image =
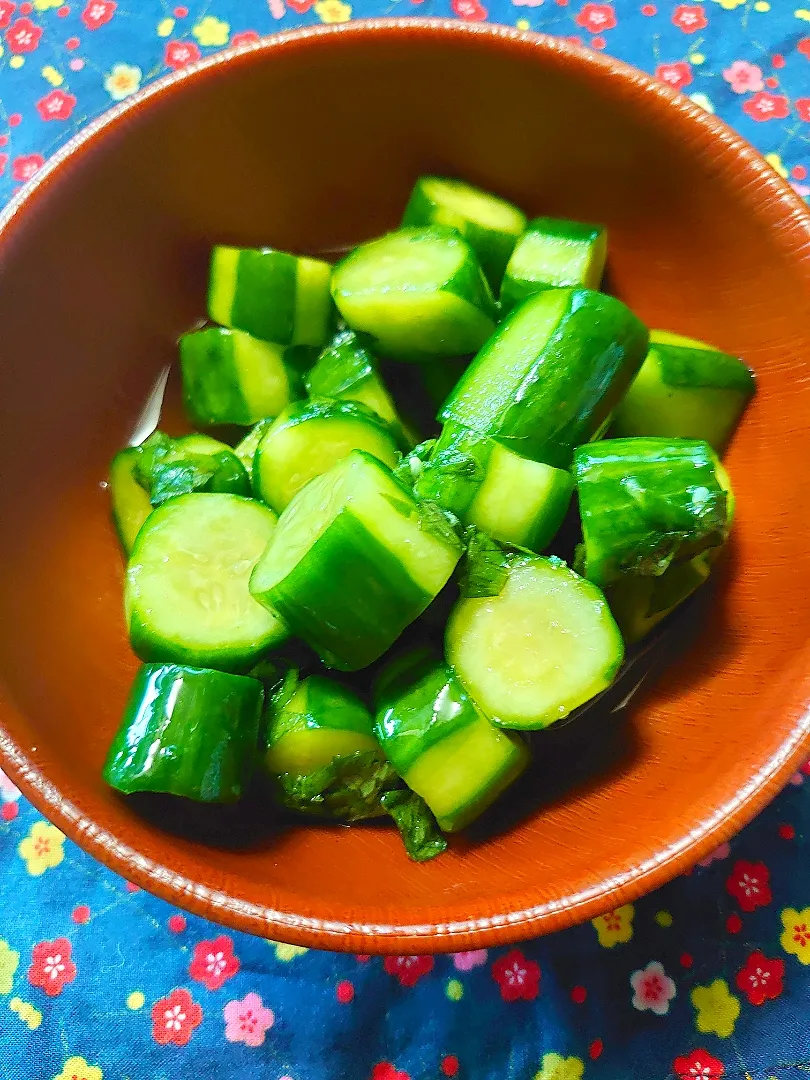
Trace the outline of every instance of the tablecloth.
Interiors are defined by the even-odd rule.
[[[798,1080],[810,1072],[810,765],[797,773],[782,796],[734,841],[659,892],[570,931],[516,946],[439,956],[373,958],[322,953],[232,933],[169,906],[108,872],[66,840],[0,775],[0,1075],[6,1080],[437,1080],[653,1080],[726,1077],[747,1080]],[[374,15],[450,15],[547,31],[611,53],[654,74],[739,129],[803,197],[810,193],[810,11],[797,0],[702,0],[696,3],[557,0],[213,0],[181,6],[160,0],[0,1],[0,195],[6,199],[83,123],[150,80],[224,46],[288,27]]]

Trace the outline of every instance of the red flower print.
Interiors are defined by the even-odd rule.
[[[411,1080],[410,1075],[403,1071],[397,1070],[395,1066],[388,1062],[381,1062],[374,1066],[371,1076],[371,1080]]]
[[[303,14],[310,10],[316,0],[286,0],[287,6],[296,13]]]
[[[699,1080],[718,1080],[724,1076],[725,1071],[723,1063],[715,1058],[703,1049],[699,1049],[686,1056],[676,1058],[673,1063],[673,1070],[679,1080],[691,1080],[695,1078]]]
[[[260,41],[260,36],[257,31],[247,30],[232,36],[231,43],[232,46],[240,46],[254,43]]]
[[[44,164],[45,160],[43,156],[39,154],[32,154],[28,155],[22,155],[15,158],[12,167],[12,175],[14,180],[18,182],[23,182],[32,178],[35,174]]]
[[[482,21],[487,19],[488,15],[487,9],[477,0],[451,0],[451,7],[456,15],[468,21]]]
[[[676,62],[672,63],[658,65],[655,71],[655,76],[661,81],[676,90],[681,90],[692,82],[692,73],[691,66],[685,62]]]
[[[788,99],[781,95],[774,95],[764,90],[755,94],[742,105],[743,111],[752,119],[759,122],[763,122],[774,119],[783,119],[787,117],[790,111]]]
[[[28,979],[32,986],[40,987],[50,998],[59,995],[66,984],[73,981],[76,976],[76,968],[71,959],[71,943],[63,937],[52,941],[43,941],[34,946],[32,953],[32,961],[28,973]]]
[[[94,30],[109,22],[112,19],[118,4],[112,0],[88,0],[81,16],[82,21],[88,30]]]
[[[8,821],[12,820],[18,815],[18,807],[16,802],[14,803],[5,803],[0,810],[0,817]],[[6,167],[10,156],[6,153],[0,153],[0,176],[4,175]]]
[[[810,122],[810,98],[800,98],[795,100],[796,111],[802,121]]]
[[[217,990],[240,969],[240,960],[234,955],[232,938],[222,935],[212,940],[203,940],[197,944],[189,970],[190,977],[204,984],[209,991]]]
[[[430,972],[435,964],[432,956],[387,956],[384,960],[384,969],[390,975],[395,976],[403,987],[413,987],[422,976]]]
[[[779,959],[767,959],[761,951],[755,951],[748,958],[744,966],[738,973],[735,980],[738,988],[745,994],[752,1005],[762,1005],[765,1001],[777,998],[783,991],[784,962]]]
[[[152,1037],[160,1045],[174,1044],[182,1047],[189,1042],[193,1032],[201,1023],[203,1014],[201,1008],[192,998],[188,990],[184,988],[175,988],[167,997],[159,999],[152,1007]]]
[[[585,3],[575,19],[576,24],[594,34],[599,34],[616,27],[617,21],[613,7],[608,4]]]
[[[0,28],[4,28],[8,26],[12,15],[17,5],[9,0],[0,0]]]
[[[169,67],[176,70],[201,58],[200,48],[193,42],[169,41],[166,46],[164,53],[164,63]]]
[[[42,121],[59,120],[65,120],[69,118],[77,102],[76,97],[60,89],[54,89],[47,94],[35,104]]]
[[[800,40],[797,45],[797,51],[810,59],[810,37],[807,37]]]
[[[519,949],[513,949],[492,964],[492,977],[498,983],[503,1000],[509,1002],[521,999],[532,1000],[538,996],[541,972],[539,966],[533,961],[526,958]]]
[[[769,869],[762,863],[752,863],[742,860],[736,862],[726,884],[726,888],[730,895],[737,900],[742,910],[749,913],[754,911],[757,907],[764,906],[771,902],[772,896],[769,884]]]
[[[16,54],[33,52],[37,47],[43,32],[41,28],[27,18],[19,18],[6,29],[5,37],[11,51]]]
[[[671,22],[686,34],[691,34],[705,28],[708,24],[708,20],[702,7],[685,4],[680,4],[673,10]]]

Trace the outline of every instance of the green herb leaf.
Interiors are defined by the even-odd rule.
[[[201,455],[189,455],[180,461],[161,461],[155,463],[151,471],[150,500],[154,508],[171,498],[180,495],[202,490],[208,486],[218,469],[218,464],[213,456]]]
[[[481,598],[499,595],[506,583],[509,571],[509,556],[502,547],[484,533],[474,527],[468,527],[464,537],[467,548],[459,583],[461,598]]]
[[[403,788],[386,791],[380,799],[385,810],[393,819],[399,831],[409,857],[416,861],[426,861],[444,852],[447,847],[447,841],[441,833],[434,817],[424,800],[415,793]]]
[[[422,473],[436,442],[434,438],[421,443],[406,453],[399,455],[399,460],[394,470],[394,476],[408,491],[412,490],[414,484]]]
[[[458,518],[449,511],[444,510],[435,502],[426,500],[418,502],[419,512],[419,518],[418,522],[420,530],[437,537],[449,545],[456,547],[461,547],[459,535],[460,523]]]
[[[308,774],[282,774],[276,778],[280,802],[289,809],[306,815],[333,819],[347,822],[381,816],[386,812],[381,803],[381,794],[393,786],[398,779],[392,765],[373,749],[335,758],[328,764]]]

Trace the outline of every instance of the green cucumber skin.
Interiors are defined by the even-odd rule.
[[[746,403],[755,394],[756,386],[754,374],[740,359],[719,350],[690,348],[668,344],[651,342],[650,352],[655,352],[659,357],[663,381],[667,385],[675,387],[708,388],[738,391]]]
[[[441,507],[464,519],[485,477],[492,446],[491,440],[460,425],[448,423],[443,426],[441,434],[421,472],[414,483],[414,493],[418,499],[436,502]]]
[[[267,734],[267,745],[272,746],[293,731],[325,729],[350,732],[373,738],[375,734],[373,719],[368,709],[353,691],[323,676],[311,675],[297,689],[304,688],[306,695],[306,707],[304,712],[290,714],[286,707],[274,708]]]
[[[376,365],[371,354],[354,331],[346,329],[338,332],[322,353],[306,377],[305,383],[308,394],[314,398],[338,398],[348,394],[357,386],[376,372]]]
[[[259,730],[264,694],[262,684],[256,679],[209,670],[173,665],[143,665],[136,676],[121,725],[110,748],[103,772],[106,783],[124,794],[139,792],[160,792],[208,803],[231,803],[240,799],[250,782],[257,761]]]
[[[139,454],[136,466],[136,474],[140,483],[148,492],[153,506],[157,506],[172,498],[195,491],[249,496],[251,492],[250,480],[247,471],[231,448],[207,435],[197,433],[173,439],[156,430],[143,444],[136,448]],[[202,467],[207,471],[201,478],[197,471]]]
[[[179,344],[180,363],[183,383],[183,401],[186,412],[193,423],[203,426],[222,424],[248,425],[258,418],[251,417],[250,410],[235,376],[233,354],[233,339],[231,330],[219,327],[211,327],[182,335]]]
[[[611,439],[578,448],[574,466],[585,545],[585,576],[601,587],[612,585],[629,575],[660,577],[669,567],[723,544],[728,536],[727,496],[717,476],[718,459],[708,443],[701,441],[658,438]]]
[[[152,510],[149,495],[137,479],[137,471],[140,455],[140,447],[129,447],[116,454],[111,462],[109,482],[113,521],[123,550],[128,556],[132,550],[141,527]]]
[[[555,275],[553,280],[528,279],[511,273],[508,264],[503,275],[499,299],[502,317],[504,317],[531,296],[547,288],[556,287],[573,287],[590,283],[565,276]],[[528,222],[524,235],[533,234],[557,237],[575,242],[597,244],[606,231],[600,226],[570,220],[539,217]]]
[[[484,227],[468,218],[462,222],[454,226],[475,251],[485,275],[494,292],[499,288],[507,264],[520,233],[511,234],[498,230]],[[449,223],[436,216],[442,214],[443,208],[427,194],[422,180],[442,179],[428,176],[417,181],[406,206],[402,221],[402,227],[424,227],[436,224],[445,226]],[[512,209],[520,213],[517,207],[509,204]],[[489,194],[481,189],[477,189],[483,195]],[[521,215],[525,226],[525,215]],[[506,202],[497,196],[499,202]]]
[[[290,344],[293,340],[296,285],[296,256],[269,248],[256,249],[241,249],[238,256],[236,285],[229,321],[233,328],[239,329],[263,340],[283,344]]]
[[[240,442],[234,448],[233,452],[245,469],[251,481],[251,487],[253,494],[257,494],[253,479],[253,467],[256,451],[266,431],[273,422],[273,418],[266,418],[256,423]]]
[[[426,608],[433,598],[414,582],[395,557],[345,509],[334,520],[302,562],[264,595],[253,592],[257,599],[272,606],[292,630],[313,648],[328,667],[348,671],[363,669],[380,657],[400,635]],[[320,556],[312,557],[318,547]]]
[[[496,439],[519,455],[562,469],[570,468],[574,448],[588,442],[619,402],[642,363],[648,348],[648,331],[638,318],[618,299],[586,289],[574,288],[562,290],[546,290],[532,297],[507,317],[476,357],[438,414],[441,421],[453,421]],[[559,302],[559,293],[566,293],[564,313],[541,348],[520,351],[526,329],[536,314]],[[516,361],[509,371],[493,373],[490,357],[495,343],[515,339]]]

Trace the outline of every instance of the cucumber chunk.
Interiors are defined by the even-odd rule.
[[[264,695],[262,684],[256,679],[216,671],[173,665],[143,665],[136,677],[121,725],[112,744],[102,773],[107,784],[126,795],[138,792],[160,792],[208,803],[232,803],[241,798],[250,782],[258,756],[258,735]]]
[[[626,306],[613,297],[582,288],[547,289],[530,298],[508,316],[477,355],[440,411],[440,420],[455,422],[496,440],[522,456],[561,469],[570,468],[574,447],[587,442],[599,429],[619,401],[646,356],[648,334],[646,328]]]
[[[528,762],[528,751],[520,737],[498,730],[482,714],[448,667],[421,651],[403,666],[400,662],[395,678],[390,680],[376,699],[376,732],[385,753],[407,785],[423,798],[434,814],[441,829],[450,832],[464,828],[479,816],[520,774]]]
[[[290,401],[301,396],[302,386],[297,369],[285,361],[286,347],[255,338],[241,331],[218,327],[210,327],[181,336],[179,345],[184,403],[188,415],[193,422],[200,425],[234,424],[250,425],[264,418],[277,416]]]
[[[727,495],[717,471],[719,462],[712,448],[704,441],[655,438],[609,440],[578,448],[574,464],[584,541],[585,577],[604,588],[629,575],[659,577],[673,564],[685,562],[707,549],[723,545],[729,531]]]
[[[607,233],[603,227],[567,220],[542,217],[532,220],[517,243],[504,273],[500,294],[501,315],[506,315],[530,296],[548,287],[584,286],[590,289],[598,289],[601,282],[607,251]]]
[[[267,429],[257,449],[254,461],[254,483],[259,496],[280,513],[296,494],[312,479],[326,472],[354,449],[367,451],[393,469],[398,454],[396,442],[390,428],[371,410],[353,401],[319,399],[292,405]]]
[[[462,181],[426,175],[417,180],[406,208],[402,224],[406,227],[415,227],[437,225],[454,228],[464,237],[478,257],[485,275],[494,292],[499,288],[504,271],[517,239],[526,227],[526,215],[511,203]]]
[[[137,479],[148,492],[152,506],[158,506],[171,498],[196,491],[234,494],[247,496],[251,493],[249,477],[244,467],[230,447],[206,435],[196,433],[174,439],[157,430],[138,448]]]
[[[497,725],[504,728],[541,729],[564,717],[609,686],[623,661],[624,642],[601,590],[578,575],[556,557],[504,556],[495,595],[463,595],[451,613],[446,632],[446,658],[476,704]]]
[[[256,423],[238,444],[234,447],[233,452],[245,469],[251,481],[251,486],[255,493],[255,488],[252,482],[254,457],[262,438],[273,422],[272,418],[266,418]]]
[[[708,443],[720,453],[730,440],[747,405],[755,393],[754,374],[741,360],[694,339],[659,330],[650,332],[650,347],[646,360],[615,413],[613,431],[619,437],[648,436],[701,439]]]
[[[476,351],[495,329],[496,308],[492,295],[473,249],[455,230],[434,227],[399,230],[355,249],[334,268],[331,292],[340,313],[351,328],[369,333],[375,341],[375,349],[385,357],[411,361],[425,361],[441,357],[454,357]]]
[[[153,509],[149,495],[137,478],[139,460],[141,451],[139,447],[129,447],[116,454],[112,460],[110,467],[109,482],[113,519],[122,548],[127,555],[131,552],[139,530]]]
[[[363,668],[381,656],[445,585],[461,555],[460,544],[451,530],[432,532],[415,501],[378,459],[357,449],[301,490],[282,513],[274,537],[252,574],[250,588],[255,598],[277,610],[287,624],[318,652],[328,666],[350,671]]]
[[[573,492],[574,480],[570,472],[524,458],[493,440],[455,424],[446,423],[432,453],[414,484],[416,497],[437,502],[443,508],[452,512],[466,524],[476,525],[496,540],[539,551],[550,543],[563,521]]]
[[[143,661],[176,662],[231,671],[247,671],[263,653],[285,640],[289,633],[277,613],[253,600],[247,585],[254,566],[269,543],[277,522],[275,513],[255,501],[232,495],[197,493],[175,497],[153,512],[139,534],[126,572],[125,609],[133,649]]]
[[[386,760],[374,733],[373,717],[354,693],[330,679],[314,675],[299,683],[294,672],[273,699],[268,726],[265,765],[273,779],[278,798],[285,807],[300,813],[349,821],[384,815],[385,811],[380,802],[381,792],[396,783],[396,772]]]
[[[214,246],[211,257],[208,309],[211,320],[224,326],[243,331],[261,340],[282,345],[322,346],[328,338],[333,320],[333,311],[330,295],[331,266],[327,262],[297,256],[270,248],[244,249],[225,246]]]

